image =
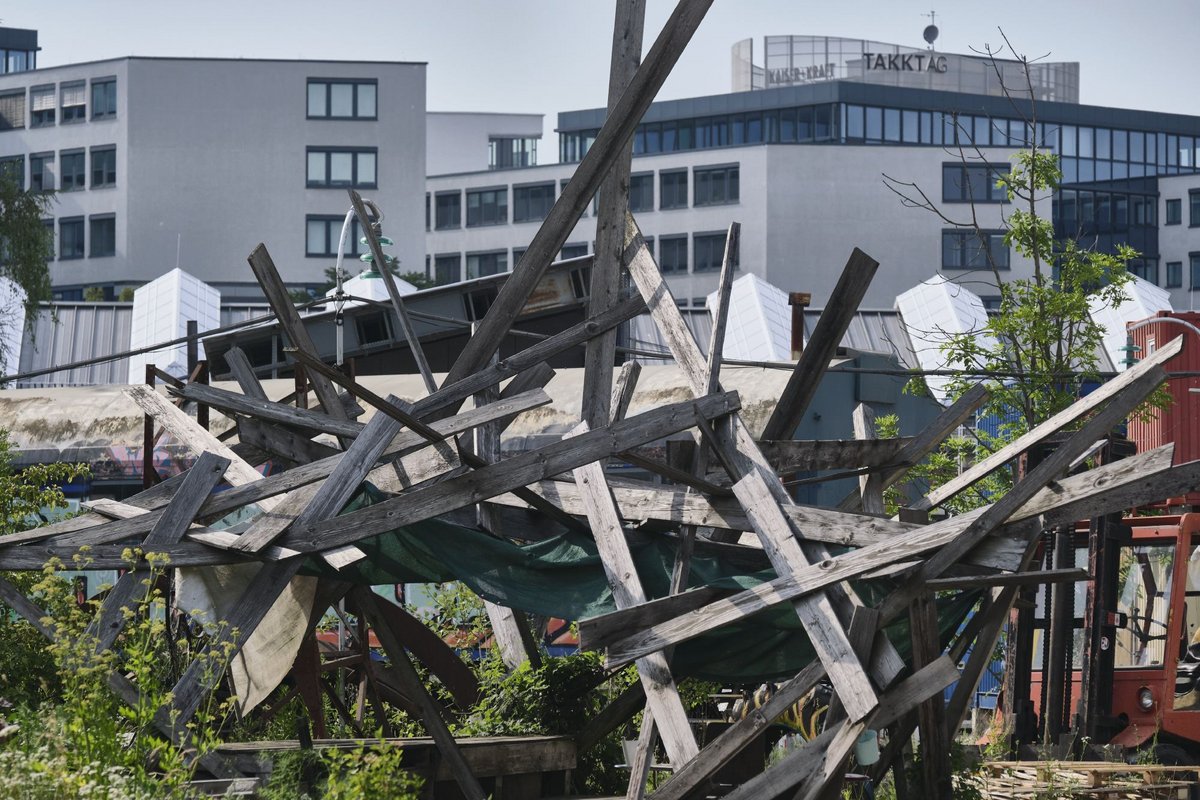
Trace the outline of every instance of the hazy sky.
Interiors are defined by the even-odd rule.
[[[41,66],[132,55],[428,61],[428,109],[529,112],[546,114],[546,138],[541,161],[555,160],[557,145],[552,133],[558,111],[601,106],[605,103],[614,3],[576,0],[444,0],[437,2],[294,0],[6,0],[0,8],[0,25],[39,29]],[[1195,0],[1036,0],[960,1],[937,8],[938,49],[955,53],[1000,42],[999,26],[1023,54],[1081,63],[1081,103],[1200,115],[1200,94],[1195,85],[1195,47],[1200,38],[1200,3]],[[930,7],[928,0],[824,0],[717,0],[659,95],[663,99],[729,92],[731,44],[753,36],[759,64],[762,36],[770,34],[830,35],[920,46]],[[673,8],[671,0],[647,0],[646,49]]]

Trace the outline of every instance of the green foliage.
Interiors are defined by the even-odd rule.
[[[54,254],[53,234],[42,222],[54,200],[54,193],[23,191],[21,178],[5,172],[0,174],[0,251],[4,255],[0,260],[0,276],[8,278],[17,284],[25,293],[24,307],[26,320],[33,320],[38,304],[51,300],[51,286],[48,265]]]
[[[436,287],[436,282],[430,278],[423,272],[409,271],[398,276],[420,290]]]
[[[105,293],[103,288],[98,286],[92,286],[84,289],[83,294],[83,300],[89,302],[103,302],[105,299]]]
[[[62,563],[52,559],[32,589],[31,597],[48,615],[41,621],[53,631],[54,639],[48,646],[59,688],[57,702],[46,702],[37,708],[25,707],[18,715],[19,735],[7,741],[0,766],[0,785],[21,786],[17,776],[35,772],[51,797],[154,798],[185,798],[198,758],[216,748],[215,725],[227,715],[232,699],[220,701],[211,696],[183,729],[187,751],[175,746],[155,726],[155,715],[170,699],[164,675],[166,631],[159,581],[167,565],[165,558],[150,553],[140,560],[136,551],[127,551],[127,560],[141,578],[134,598],[125,611],[125,627],[113,647],[99,650],[97,634],[90,629],[99,616],[98,602],[78,603],[71,584],[61,576]],[[210,626],[207,634],[185,658],[198,661],[205,672],[224,670],[230,650],[207,651],[203,645],[217,630]],[[125,706],[107,685],[111,673],[121,674],[138,689],[136,703]],[[75,557],[74,569],[87,569],[86,550]]]
[[[424,782],[420,777],[404,769],[402,749],[386,742],[362,743],[352,749],[301,750],[287,753],[276,760],[270,781],[258,794],[263,800],[415,800]]]
[[[135,297],[135,288],[127,286],[122,288],[118,296],[119,302],[132,302]]]

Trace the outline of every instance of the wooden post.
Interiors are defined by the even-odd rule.
[[[949,757],[949,742],[943,698],[940,691],[920,705],[918,710],[923,788],[923,795],[934,800],[949,800],[952,796],[952,773]],[[913,655],[913,667],[917,670],[935,661],[941,654],[936,604],[931,594],[923,593],[910,605],[910,626]]]
[[[479,332],[471,338],[450,370],[444,383],[453,383],[479,370],[498,349],[504,337],[587,205],[618,158],[630,147],[632,137],[645,112],[712,4],[712,0],[680,0],[648,54],[602,127],[590,149],[584,157],[481,322]]]
[[[790,292],[788,296],[788,304],[792,308],[791,327],[791,358],[796,361],[801,357],[804,347],[804,311],[811,303],[811,294],[802,292]]]
[[[883,494],[882,477],[877,473],[867,473],[859,477],[860,492],[863,511],[869,514],[881,515],[885,513]],[[861,440],[875,439],[875,412],[864,403],[859,403],[855,408],[852,416],[855,438]]]
[[[855,248],[819,319],[811,340],[801,355],[762,434],[763,439],[788,439],[792,438],[820,384],[822,378],[861,302],[879,265],[874,259]]]
[[[595,241],[595,256],[591,272],[588,302],[588,316],[615,305],[619,298],[623,250],[624,222],[627,211],[632,154],[632,148],[623,148],[600,186]],[[608,113],[614,113],[621,97],[636,74],[641,58],[646,0],[616,0],[608,95]],[[617,329],[611,329],[588,341],[585,347],[583,405],[582,418],[594,429],[610,422],[609,402],[616,351]]]
[[[143,489],[149,489],[160,481],[154,465],[154,454],[156,438],[154,428],[154,418],[147,412],[144,417],[143,440]],[[153,391],[156,384],[156,372],[153,364],[145,364],[145,384]]]

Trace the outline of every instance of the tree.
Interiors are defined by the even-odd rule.
[[[53,233],[42,221],[54,199],[53,193],[26,191],[22,188],[21,179],[7,172],[0,172],[0,255],[0,277],[11,279],[25,293],[24,306],[26,321],[32,321],[40,304],[51,300],[51,286],[48,263],[53,257]]]

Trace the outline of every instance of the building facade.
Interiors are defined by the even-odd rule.
[[[1078,64],[1046,64],[1032,75],[1036,101],[1009,96],[982,78],[988,59],[948,55],[929,72],[931,52],[838,38],[838,57],[825,61],[814,37],[769,37],[765,49],[770,57],[774,38],[788,39],[793,67],[767,66],[761,89],[653,103],[635,134],[631,203],[677,298],[699,299],[714,288],[724,231],[732,220],[742,222],[741,267],[787,290],[812,292],[814,305],[823,305],[851,248],[860,247],[882,263],[864,304],[889,308],[896,295],[939,271],[988,299],[995,299],[995,274],[1006,280],[1028,274],[1029,265],[1002,243],[1002,221],[1012,206],[994,184],[996,174],[1009,170],[1011,154],[1033,142],[1060,155],[1062,185],[1040,202],[1040,212],[1054,221],[1057,233],[1105,250],[1127,242],[1140,252],[1130,268],[1147,279],[1160,272],[1158,177],[1194,173],[1200,160],[1200,117],[1078,105]],[[433,211],[426,239],[429,276],[444,281],[512,267],[557,193],[594,140],[607,112],[599,108],[558,114],[560,166],[430,176]],[[564,257],[590,252],[595,221],[585,217],[570,236]],[[973,207],[983,235],[952,224],[971,221]],[[947,218],[917,208],[926,199]],[[918,76],[916,55],[926,69]],[[904,69],[908,55],[914,75]]]
[[[385,215],[384,230],[395,242],[401,270],[420,268],[422,253],[420,221],[425,142],[425,66],[419,63],[189,59],[131,57],[0,75],[0,165],[32,189],[56,192],[45,222],[54,232],[55,254],[50,273],[57,298],[79,300],[88,287],[98,287],[109,300],[124,287],[140,285],[180,266],[199,276],[232,301],[261,296],[245,258],[260,241],[267,245],[285,281],[296,289],[323,285],[325,268],[333,264],[343,220],[349,206],[345,188],[356,187],[373,197]],[[364,251],[356,232],[351,244],[354,256]]]
[[[1158,179],[1160,232],[1159,240],[1161,272],[1154,277],[1161,280],[1160,285],[1170,290],[1174,309],[1184,311],[1200,311],[1200,175],[1193,174]]]

